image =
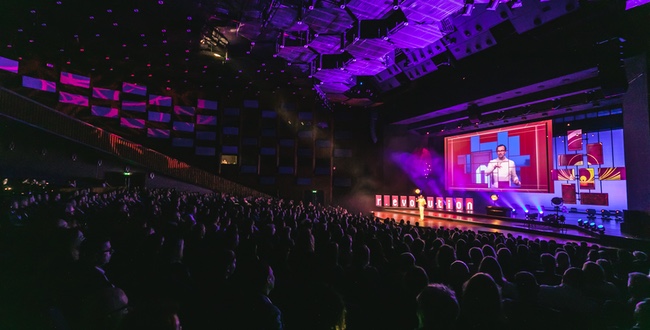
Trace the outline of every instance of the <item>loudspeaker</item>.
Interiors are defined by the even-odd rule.
[[[478,105],[474,104],[470,104],[467,109],[467,113],[469,120],[472,124],[477,124],[481,122],[482,118],[481,110],[480,109]]]
[[[605,98],[613,97],[623,94],[627,91],[628,85],[623,58],[623,47],[624,41],[619,38],[613,38],[596,44],[596,54],[598,61],[598,78],[601,86],[601,90]]]
[[[622,233],[631,235],[635,236],[648,237],[650,236],[650,215],[647,211],[623,210],[624,217],[624,221],[620,224]]]
[[[505,217],[510,217],[511,213],[511,209],[506,207],[491,206],[487,206],[486,209],[486,213],[487,215]]]

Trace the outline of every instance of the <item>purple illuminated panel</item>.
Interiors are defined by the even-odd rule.
[[[205,125],[216,126],[217,124],[217,117],[215,116],[201,115],[197,115],[196,118],[196,124],[201,125]]]
[[[193,145],[193,139],[187,138],[173,138],[172,141],[172,146],[177,147],[192,147]]]
[[[76,94],[69,93],[63,92],[59,92],[59,102],[62,103],[74,104],[75,105],[84,106],[88,107],[89,103],[88,97]]]
[[[77,75],[71,73],[65,72],[61,72],[60,75],[60,82],[63,84],[79,87],[85,88],[89,88],[90,86],[90,78],[85,76]]]
[[[138,112],[146,112],[146,104],[145,102],[137,101],[123,101],[122,104],[122,110]]]
[[[169,138],[170,136],[170,131],[166,129],[160,129],[152,128],[148,128],[147,131],[147,136],[151,138]]]
[[[165,106],[170,107],[172,104],[172,98],[167,96],[153,95],[149,95],[149,105]]]
[[[166,123],[171,121],[171,114],[160,112],[149,111],[148,114],[148,119],[149,121],[158,122],[164,122]]]
[[[259,101],[255,100],[244,100],[243,103],[244,108],[251,108],[255,109],[259,108]]]
[[[213,110],[217,110],[218,106],[217,101],[209,100],[198,99],[197,103],[197,107],[203,109]]]
[[[119,101],[120,97],[120,91],[110,89],[98,88],[93,88],[92,96],[93,98],[109,100]]]
[[[626,10],[629,10],[633,8],[647,4],[650,2],[649,0],[627,0],[626,3]]]
[[[194,107],[186,106],[175,106],[174,109],[174,113],[178,115],[184,115],[193,116],[195,112],[195,108]]]
[[[147,91],[147,87],[145,86],[140,86],[136,84],[127,83],[123,83],[123,86],[122,91],[125,93],[138,95],[145,96]]]
[[[0,70],[2,70],[14,73],[18,73],[19,62],[17,61],[6,58],[0,56]]]
[[[26,76],[23,76],[23,87],[30,88],[47,92],[52,92],[52,93],[56,92],[56,83],[52,81],[44,80]]]
[[[175,121],[173,124],[173,130],[176,131],[189,132],[193,132],[194,130],[194,124],[190,122],[183,122]]]
[[[202,140],[215,141],[216,139],[216,132],[204,131],[197,131],[196,134],[196,139],[198,140]]]
[[[216,152],[215,148],[213,147],[201,147],[197,146],[195,150],[195,154],[201,156],[215,156]]]
[[[129,118],[120,118],[120,126],[130,128],[137,129],[141,129],[145,128],[145,120],[143,119]]]
[[[104,107],[100,106],[93,105],[91,108],[91,113],[93,116],[97,116],[111,118],[118,118],[119,116],[119,112],[117,108]]]

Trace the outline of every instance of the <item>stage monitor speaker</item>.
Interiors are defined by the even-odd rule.
[[[647,211],[624,210],[624,220],[621,224],[621,233],[627,234],[639,237],[650,237],[650,215]]]
[[[511,209],[507,207],[490,206],[486,206],[486,214],[491,216],[510,217],[511,215]]]

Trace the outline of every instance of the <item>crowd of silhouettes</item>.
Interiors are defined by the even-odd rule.
[[[402,220],[377,218],[372,214],[354,214],[340,207],[307,204],[279,199],[185,192],[168,189],[132,189],[106,188],[98,193],[84,188],[65,193],[45,193],[19,196],[4,205],[0,227],[0,329],[120,330],[143,329],[250,329],[323,330],[390,329],[650,329],[650,266],[646,251],[635,251],[580,242],[561,242],[454,228],[430,228]]]

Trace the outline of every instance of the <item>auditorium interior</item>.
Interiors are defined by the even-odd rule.
[[[619,298],[586,290],[580,311],[553,303],[553,322],[539,325],[571,328],[650,329],[650,301],[631,294],[627,274],[644,273],[650,289],[650,194],[650,121],[649,98],[650,5],[640,0],[149,0],[125,1],[33,0],[0,3],[0,208],[0,262],[6,270],[0,290],[18,304],[1,304],[0,328],[84,329],[91,324],[109,329],[131,329],[155,320],[166,324],[161,329],[247,328],[300,329],[317,321],[304,293],[325,294],[304,280],[291,281],[302,276],[324,277],[327,246],[319,240],[334,241],[339,229],[344,237],[336,241],[343,275],[339,281],[324,279],[342,305],[337,324],[318,329],[431,329],[421,286],[411,295],[419,270],[397,272],[407,253],[431,283],[447,283],[458,298],[459,316],[441,329],[471,329],[470,323],[514,328],[539,316],[513,312],[522,292],[510,291],[495,278],[503,302],[502,319],[473,319],[463,284],[456,287],[448,269],[439,268],[438,257],[450,244],[456,260],[469,264],[466,284],[482,271],[465,249],[492,245],[492,250],[510,249],[521,271],[501,274],[516,290],[530,270],[539,285],[561,285],[537,275],[544,261],[523,265],[518,245],[540,254],[540,245],[556,258],[567,250],[583,273],[602,259],[606,280],[619,286]],[[79,262],[103,229],[111,236],[113,263],[96,266],[110,287],[113,306],[127,297],[135,312],[115,320],[96,314],[104,301],[93,295],[92,311],[61,297],[66,263]],[[135,261],[136,242],[146,228],[148,238],[140,246],[158,262],[184,243],[187,258],[173,259],[187,269],[185,281],[229,297],[213,299],[176,282],[163,290],[125,271]],[[283,315],[279,323],[254,324],[236,308],[250,297],[232,293],[228,286],[247,286],[256,274],[248,252],[274,269],[276,285],[264,307]],[[385,245],[383,233],[392,240],[395,263],[374,264],[377,278],[352,270],[358,250],[374,255],[373,239]],[[47,250],[68,238],[63,230],[88,237],[80,256],[54,258],[55,267],[36,254],[39,247]],[[243,266],[214,284],[206,278],[215,270],[196,261],[203,257],[225,262],[226,254],[209,254],[207,239],[224,240],[210,246],[231,253]],[[502,145],[514,178],[495,180],[492,167]],[[306,227],[321,262],[299,252]],[[625,250],[640,268],[621,266],[617,284],[610,268],[622,264]],[[174,311],[141,307],[162,300],[174,302]],[[393,316],[386,316],[388,297],[404,303]],[[379,286],[398,274],[409,274],[411,282]],[[283,262],[274,259],[282,253],[284,234],[292,243]],[[209,319],[211,304],[219,304],[221,323]],[[70,291],[84,301],[90,295],[79,285]],[[367,283],[356,288],[348,282],[355,275]],[[52,270],[52,276],[41,286],[42,269]],[[586,315],[569,322],[568,311]],[[232,229],[242,243],[230,245]],[[600,307],[602,318],[585,316]],[[48,297],[34,307],[27,307],[41,295]],[[194,235],[201,230],[206,239],[198,244]],[[34,259],[21,270],[19,258]],[[422,194],[424,211],[418,211],[418,196]],[[344,259],[345,236],[351,252]],[[156,286],[169,279],[156,275]],[[548,293],[540,288],[539,305]],[[150,274],[142,265],[136,274]],[[606,303],[619,299],[623,307]],[[159,238],[160,250],[150,247]]]

